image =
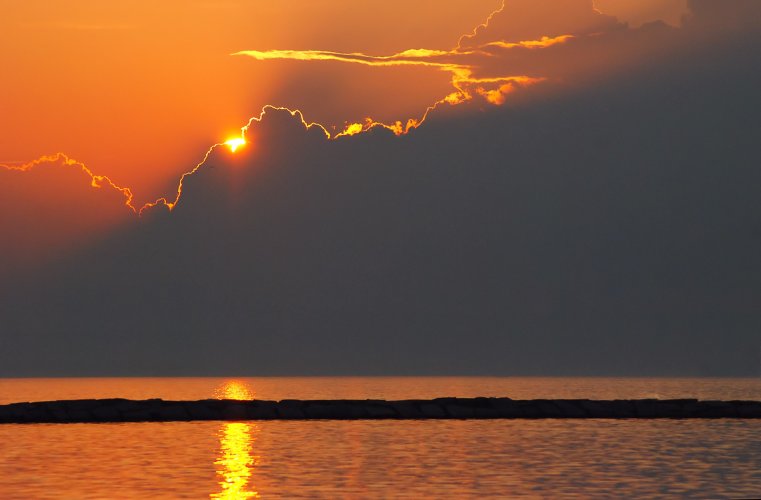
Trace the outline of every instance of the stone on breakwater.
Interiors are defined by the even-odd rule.
[[[63,407],[69,421],[76,422],[89,422],[93,417],[90,411],[93,402],[87,402],[90,404],[86,404],[81,401],[63,401]]]
[[[692,409],[697,417],[709,418],[736,417],[738,416],[738,412],[734,404],[730,402],[718,401],[704,401],[695,405]]]
[[[304,403],[298,400],[282,400],[276,407],[277,414],[282,419],[305,419],[305,415],[303,407]]]
[[[192,420],[214,420],[218,418],[220,412],[215,411],[202,401],[197,402],[184,402],[185,409]]]
[[[449,402],[443,404],[447,414],[453,418],[458,419],[467,419],[474,418],[475,412],[471,407],[455,402]]]
[[[425,417],[418,407],[415,400],[407,400],[405,401],[390,401],[388,403],[397,415],[397,418],[408,419],[421,419]]]
[[[364,411],[363,402],[340,400],[333,401],[327,400],[311,401],[305,405],[305,414],[307,418],[314,419],[361,419],[366,418],[368,412]]]
[[[64,421],[68,421],[69,417],[66,407],[65,403],[60,401],[55,401],[47,404],[47,408],[53,418],[57,420]]]
[[[562,400],[553,401],[559,409],[562,415],[563,415],[567,418],[583,418],[588,415],[583,406],[584,400],[576,401]]]
[[[737,410],[739,418],[752,418],[756,417],[761,414],[761,402],[743,401],[733,401],[736,405]]]
[[[365,403],[365,407],[367,418],[374,419],[385,419],[398,417],[397,415],[392,407],[387,404],[387,402],[379,400],[367,400]]]
[[[583,400],[580,405],[589,417],[596,418],[633,418],[637,416],[635,404],[629,401],[607,401]]]
[[[225,420],[247,420],[247,411],[248,403],[240,401],[227,401],[225,405],[222,406],[221,411],[222,418]]]
[[[277,403],[273,401],[253,401],[247,408],[247,414],[249,419],[260,420],[273,420],[278,418],[277,409]]]
[[[425,418],[432,419],[439,419],[444,418],[448,416],[444,408],[435,402],[421,402],[418,406],[420,411],[424,416]]]

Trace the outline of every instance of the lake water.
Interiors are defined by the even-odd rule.
[[[460,498],[484,497],[519,498],[581,497],[748,498],[761,497],[761,421],[725,420],[708,421],[552,420],[438,421],[298,421],[23,425],[0,425],[0,499],[69,498]],[[229,397],[271,399],[298,398],[426,398],[444,396],[507,396],[515,398],[593,398],[696,397],[702,399],[761,399],[761,380],[745,379],[333,378],[165,379],[0,379],[0,402],[103,397],[186,399]]]

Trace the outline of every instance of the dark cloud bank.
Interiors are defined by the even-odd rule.
[[[242,157],[217,149],[204,169],[187,179],[182,201],[171,215],[159,209],[104,240],[35,273],[25,272],[0,284],[0,375],[425,374],[625,375],[756,375],[761,347],[761,166],[758,89],[761,85],[757,23],[689,53],[579,89],[556,93],[550,83],[512,106],[455,118],[441,111],[409,136],[397,138],[381,130],[331,143],[286,113],[270,111],[252,130],[254,145]]]

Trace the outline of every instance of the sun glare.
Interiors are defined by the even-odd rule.
[[[246,144],[246,141],[242,138],[233,138],[224,142],[224,144],[228,146],[230,148],[231,152],[235,153],[238,149]]]

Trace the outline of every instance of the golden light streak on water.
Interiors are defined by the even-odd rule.
[[[254,469],[259,462],[260,457],[254,454],[253,445],[255,440],[254,435],[258,430],[256,424],[237,422],[223,424],[219,432],[220,446],[218,459],[214,462],[220,491],[210,494],[210,498],[231,499],[256,498],[261,497],[250,482]],[[236,380],[228,380],[216,391],[217,397],[225,399],[248,400],[253,399],[254,395],[250,387],[244,382]]]
[[[250,484],[253,471],[260,458],[253,453],[254,433],[259,430],[254,424],[244,423],[226,423],[220,431],[220,456],[215,462],[218,480],[221,491],[211,494],[209,498],[228,499],[256,498],[260,496],[253,484]]]

